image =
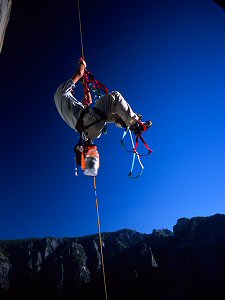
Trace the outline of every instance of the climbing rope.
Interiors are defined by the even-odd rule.
[[[78,10],[79,20],[80,34],[81,45],[82,57],[84,60],[84,51],[83,40],[82,25],[81,19],[80,6],[80,1],[78,0]]]
[[[97,192],[96,177],[94,177],[94,188],[96,200],[96,208],[97,216],[98,230],[100,246],[101,257],[102,267],[103,277],[104,283],[105,299],[108,300],[107,293],[106,277],[105,274],[104,260],[103,251],[103,243],[101,234],[100,221],[99,209],[98,200]]]
[[[96,79],[92,73],[86,69],[84,75],[82,79],[82,83],[84,86],[84,91],[86,96],[91,90],[91,92],[93,97],[96,102],[103,94],[107,94],[108,93],[108,89],[103,83]],[[77,0],[78,6],[79,23],[80,35],[81,49],[82,57],[84,60],[84,53],[83,34],[81,17],[80,0]]]

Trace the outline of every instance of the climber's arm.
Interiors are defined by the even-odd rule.
[[[86,65],[86,63],[81,57],[78,62],[78,67],[73,76],[72,75],[72,80],[74,83],[75,85],[83,76],[85,71]]]

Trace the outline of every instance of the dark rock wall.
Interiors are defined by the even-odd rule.
[[[185,218],[179,219],[174,227],[173,233],[168,230],[153,230],[152,234],[143,234],[130,230],[123,230],[113,233],[103,233],[105,266],[108,294],[108,299],[153,299],[157,300],[214,299],[225,299],[225,215],[217,215],[209,217],[200,217],[189,219]],[[49,299],[104,299],[104,292],[98,236],[94,235],[80,238],[56,238],[32,239],[13,241],[0,241],[0,299],[39,299],[45,297]]]

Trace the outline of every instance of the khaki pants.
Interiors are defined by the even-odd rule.
[[[134,120],[138,120],[138,116],[134,113],[130,106],[119,92],[115,91],[114,92],[107,94],[99,99],[94,106],[103,112],[107,118],[106,123],[114,123],[116,118],[115,113],[117,113],[128,126]],[[95,139],[101,136],[101,132],[105,125],[105,121],[102,120],[95,124],[96,125],[91,126],[85,130],[85,134],[91,139]],[[84,115],[83,121],[83,125],[86,126],[101,118],[93,111],[95,110],[90,109],[89,112]]]

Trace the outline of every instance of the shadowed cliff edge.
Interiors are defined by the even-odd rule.
[[[180,218],[172,231],[166,229],[158,230],[153,230],[152,234],[143,234],[133,230],[125,229],[112,233],[103,233],[106,276],[108,287],[108,299],[158,299],[162,300],[187,299],[225,299],[225,215],[218,214],[208,217]],[[41,239],[5,240],[0,241],[0,299],[38,299],[42,298],[53,299],[104,299],[104,292],[102,282],[101,261],[99,247],[98,235],[93,235],[77,238],[58,238],[50,237]]]

